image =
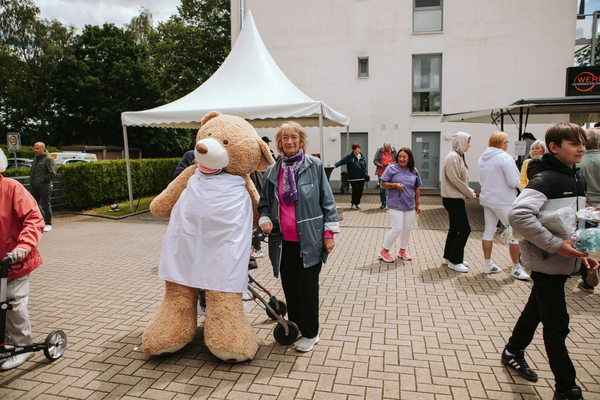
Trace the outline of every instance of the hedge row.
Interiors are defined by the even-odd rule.
[[[23,158],[34,159],[35,155],[33,146],[22,146],[21,151],[16,153],[17,158]],[[12,151],[9,152],[6,145],[0,145],[0,149],[6,154],[9,159],[15,157]],[[59,149],[51,146],[46,147],[46,149],[49,153],[56,152],[63,152]]]
[[[128,199],[126,168],[126,160],[107,160],[97,162],[57,165],[58,173],[65,175],[65,187],[64,198],[68,207],[72,209],[86,209]],[[133,193],[136,198],[158,194],[167,187],[173,178],[174,171],[179,161],[178,159],[141,159],[139,160],[131,160],[131,169]],[[29,176],[29,169],[11,169],[2,173],[4,177],[15,176]]]

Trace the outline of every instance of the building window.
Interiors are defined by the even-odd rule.
[[[359,57],[358,60],[358,77],[368,77],[369,75],[369,58],[367,57]]]
[[[412,113],[441,113],[441,77],[442,59],[441,54],[437,55],[425,55],[413,56],[412,89]]]
[[[413,32],[417,33],[422,32],[431,32],[442,31],[443,27],[443,15],[442,0],[414,0],[413,17]]]

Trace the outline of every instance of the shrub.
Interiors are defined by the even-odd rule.
[[[33,146],[22,146],[20,152],[17,152],[17,158],[23,158],[34,159],[35,155]],[[6,145],[0,145],[0,149],[6,154],[8,158],[14,157],[13,152],[9,152]],[[46,150],[51,153],[54,152],[63,152],[59,149],[51,146],[46,146]]]
[[[75,163],[57,166],[58,173],[65,175],[65,185],[64,198],[68,207],[72,209],[88,209],[101,205],[128,199],[126,160],[103,160],[105,161],[93,162]],[[140,197],[159,194],[171,181],[179,159],[141,159],[139,160],[131,160],[132,185],[134,197]],[[29,176],[29,169],[10,169],[1,174],[6,177],[13,176]]]

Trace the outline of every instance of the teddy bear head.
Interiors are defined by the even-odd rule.
[[[195,150],[196,160],[200,171],[204,173],[213,173],[221,170],[233,175],[243,176],[256,170],[263,171],[274,162],[267,144],[259,137],[254,127],[240,117],[222,114],[217,111],[211,111],[202,118],[201,127],[197,134]]]

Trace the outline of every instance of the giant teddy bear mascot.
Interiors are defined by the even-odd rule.
[[[195,151],[197,164],[186,168],[150,205],[151,212],[158,217],[170,218],[161,253],[158,276],[165,281],[165,298],[156,313],[146,326],[141,345],[146,354],[155,355],[175,352],[193,340],[197,326],[197,305],[199,288],[206,290],[206,318],[204,332],[205,344],[213,354],[224,361],[237,362],[253,359],[258,347],[258,340],[244,313],[242,296],[247,290],[252,227],[258,227],[258,206],[259,195],[248,175],[255,170],[264,171],[274,161],[267,146],[248,122],[241,118],[212,111],[203,117],[197,136]]]

